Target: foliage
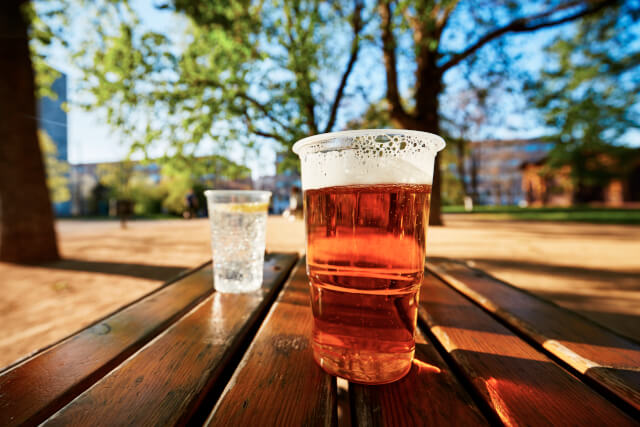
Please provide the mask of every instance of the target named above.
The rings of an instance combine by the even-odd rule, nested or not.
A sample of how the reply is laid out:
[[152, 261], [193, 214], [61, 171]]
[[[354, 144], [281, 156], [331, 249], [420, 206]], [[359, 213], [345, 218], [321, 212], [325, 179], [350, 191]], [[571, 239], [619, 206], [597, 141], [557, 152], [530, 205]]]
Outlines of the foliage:
[[25, 2], [22, 7], [22, 11], [29, 26], [29, 33], [31, 56], [35, 79], [36, 91], [36, 96], [40, 97], [47, 96], [55, 100], [58, 96], [50, 87], [61, 74], [47, 63], [46, 49], [57, 43], [64, 47], [69, 47], [62, 27], [69, 24], [65, 14], [66, 0], [55, 0], [44, 3], [40, 1], [38, 11], [34, 2]]
[[[93, 10], [92, 30], [78, 36], [83, 39], [73, 60], [84, 72], [85, 107], [106, 110], [107, 120], [131, 145], [131, 151], [148, 155], [159, 148], [192, 158], [198, 153], [219, 153], [220, 148], [238, 142], [250, 148], [269, 140], [276, 143], [276, 149], [289, 155], [282, 167], [297, 169], [298, 162], [288, 148], [300, 137], [331, 130], [362, 114], [369, 104], [381, 101], [371, 97], [383, 83], [376, 76], [384, 76], [389, 119], [394, 126], [440, 133], [440, 97], [445, 93], [471, 89], [493, 90], [501, 80], [514, 75], [514, 57], [505, 48], [507, 36], [552, 27], [590, 15], [620, 1], [612, 0], [546, 0], [533, 3], [522, 0], [491, 0], [479, 7], [473, 1], [451, 0], [390, 0], [339, 2], [316, 0], [283, 0], [198, 2], [190, 0], [163, 0], [156, 6], [186, 18], [184, 37], [147, 30], [127, 0], [77, 1]], [[436, 178], [431, 219], [439, 222], [439, 182]], [[360, 111], [347, 108], [353, 100], [366, 107]], [[359, 80], [353, 80], [354, 71], [361, 63]]]
[[[83, 103], [89, 108], [104, 108], [109, 122], [119, 131], [127, 135], [133, 150], [148, 153], [153, 145], [169, 143], [181, 155], [192, 155], [200, 144], [215, 141], [220, 145], [230, 142], [243, 142], [249, 147], [266, 138], [287, 149], [300, 137], [333, 130], [335, 126], [349, 121], [337, 119], [339, 111], [357, 117], [363, 113], [344, 108], [347, 101], [358, 98], [365, 101], [365, 109], [381, 100], [368, 98], [380, 80], [373, 78], [371, 82], [349, 80], [359, 61], [369, 64], [374, 72], [382, 71], [382, 66], [361, 58], [378, 55], [380, 47], [388, 63], [386, 99], [391, 122], [413, 128], [424, 128], [419, 123], [425, 104], [438, 104], [437, 97], [444, 92], [443, 75], [459, 67], [466, 84], [453, 90], [487, 92], [509, 74], [514, 73], [512, 56], [503, 50], [506, 35], [533, 31], [576, 19], [600, 9], [612, 1], [577, 1], [569, 3], [547, 0], [533, 6], [525, 1], [490, 1], [486, 7], [476, 8], [472, 2], [456, 0], [426, 1], [371, 1], [336, 2], [316, 0], [284, 0], [200, 2], [189, 0], [166, 0], [155, 5], [186, 20], [184, 37], [151, 31], [145, 27], [127, 0], [74, 1], [86, 11], [83, 15], [96, 30], [79, 36], [83, 42], [74, 47], [76, 60], [84, 74], [83, 88], [92, 96]], [[470, 43], [463, 49], [459, 49], [465, 39]]]
[[154, 183], [148, 179], [136, 180], [131, 184], [130, 189], [131, 199], [134, 203], [134, 214], [140, 216], [148, 216], [161, 213], [163, 212], [163, 203], [167, 196], [167, 192], [165, 188]]
[[[141, 162], [126, 161], [114, 163], [106, 163], [98, 165], [96, 172], [99, 178], [100, 184], [108, 189], [108, 197], [115, 199], [131, 199], [134, 203], [134, 213], [138, 215], [146, 215], [158, 213], [165, 211], [180, 215], [183, 211], [185, 196], [192, 187], [201, 197], [201, 206], [205, 206], [201, 193], [207, 188], [215, 188], [220, 182], [250, 178], [251, 172], [248, 168], [237, 164], [222, 156], [210, 156], [194, 158], [176, 155], [170, 158]], [[145, 168], [158, 173], [161, 178], [157, 184], [149, 174], [144, 172]]]
[[97, 164], [96, 171], [100, 184], [109, 189], [109, 197], [117, 199], [129, 199], [131, 196], [131, 182], [135, 177], [138, 181], [142, 179], [139, 173], [136, 174], [134, 170], [135, 162], [128, 161], [108, 163]]
[[69, 171], [69, 165], [58, 158], [57, 147], [45, 130], [38, 130], [38, 138], [45, 165], [47, 185], [49, 189], [51, 199], [53, 203], [58, 203], [70, 200], [70, 192], [68, 186], [69, 180], [67, 175]]
[[458, 173], [456, 166], [457, 164], [457, 157], [454, 151], [450, 150], [445, 150], [441, 155], [442, 175], [441, 173], [442, 191], [442, 206], [453, 205], [457, 205], [462, 203], [466, 194], [464, 184]]
[[127, 3], [102, 0], [93, 7], [117, 19], [117, 24], [104, 22], [95, 35], [87, 37], [75, 58], [85, 74], [83, 89], [92, 96], [83, 103], [88, 108], [104, 108], [107, 121], [131, 141], [131, 151], [148, 154], [156, 146], [182, 156], [218, 152], [230, 142], [252, 147], [261, 140], [270, 139], [288, 147], [300, 137], [333, 128], [342, 91], [337, 92], [333, 103], [327, 102], [324, 73], [336, 67], [329, 54], [329, 46], [339, 30], [344, 29], [358, 10], [343, 10], [343, 6], [321, 1], [297, 2], [286, 1], [260, 2], [243, 1], [197, 2], [178, 0], [160, 6], [189, 17], [182, 49], [176, 49], [176, 43], [168, 35], [146, 31]]
[[562, 36], [547, 48], [548, 53], [557, 60], [543, 72], [541, 80], [530, 88], [534, 105], [543, 112], [545, 125], [550, 129], [547, 138], [556, 144], [550, 155], [544, 173], [550, 173], [567, 164], [571, 166], [571, 177], [576, 189], [578, 201], [586, 197], [590, 188], [605, 184], [614, 176], [622, 176], [630, 171], [632, 157], [622, 146], [629, 131], [640, 127], [640, 106], [637, 95], [640, 91], [640, 47], [632, 42], [640, 29], [640, 5], [629, 2], [616, 9], [607, 9], [582, 21], [575, 31]]
[[225, 180], [238, 180], [250, 178], [250, 170], [244, 166], [235, 163], [221, 156], [210, 156], [193, 159], [175, 155], [172, 159], [166, 159], [162, 166], [161, 173], [163, 177], [161, 184], [166, 193], [162, 205], [167, 211], [178, 214], [182, 213], [185, 208], [185, 195], [192, 188], [199, 197], [199, 203], [202, 208], [205, 204], [203, 191], [208, 188], [217, 188], [219, 183]]
[[156, 214], [162, 212], [163, 201], [167, 196], [167, 189], [158, 185], [146, 174], [140, 168], [140, 163], [128, 161], [113, 163], [104, 163], [97, 166], [96, 173], [99, 178], [99, 183], [107, 189], [107, 197], [112, 200], [131, 200], [134, 204], [134, 214], [139, 215], [147, 215]]
[[168, 211], [175, 214], [179, 214], [183, 212], [185, 208], [185, 197], [189, 190], [194, 187], [195, 183], [188, 174], [182, 173], [176, 173], [166, 177], [161, 184], [167, 191], [166, 197], [162, 200], [162, 206]]

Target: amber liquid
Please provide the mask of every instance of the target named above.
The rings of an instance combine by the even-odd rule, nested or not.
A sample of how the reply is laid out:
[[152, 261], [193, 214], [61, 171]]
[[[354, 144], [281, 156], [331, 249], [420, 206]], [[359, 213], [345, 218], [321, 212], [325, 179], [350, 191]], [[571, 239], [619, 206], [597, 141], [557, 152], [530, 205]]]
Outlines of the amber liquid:
[[410, 370], [415, 348], [414, 337], [417, 315], [419, 287], [423, 276], [430, 189], [429, 185], [386, 184], [339, 186], [305, 191], [305, 214], [307, 229], [307, 265], [311, 288], [311, 299], [314, 319], [313, 346], [315, 360], [327, 372], [359, 383], [380, 384], [398, 380]]

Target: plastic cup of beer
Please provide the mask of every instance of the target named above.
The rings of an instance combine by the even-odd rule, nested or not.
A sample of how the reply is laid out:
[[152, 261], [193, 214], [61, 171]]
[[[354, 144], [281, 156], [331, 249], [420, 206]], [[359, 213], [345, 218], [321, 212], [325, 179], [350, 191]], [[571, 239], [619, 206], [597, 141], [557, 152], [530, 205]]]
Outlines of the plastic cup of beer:
[[232, 293], [254, 292], [262, 287], [264, 258], [266, 242], [266, 224], [268, 208], [271, 192], [263, 191], [207, 190], [206, 195], [211, 234], [211, 242], [213, 257], [213, 280], [215, 290], [219, 292]]
[[429, 133], [403, 130], [378, 129], [339, 132], [313, 136], [300, 140], [292, 148], [301, 160], [301, 176], [305, 206], [307, 273], [310, 280], [313, 321], [313, 352], [315, 361], [328, 373], [359, 383], [370, 384], [384, 384], [400, 379], [410, 371], [415, 349], [414, 335], [417, 321], [418, 295], [424, 269], [429, 207], [435, 156], [446, 145], [441, 137]]

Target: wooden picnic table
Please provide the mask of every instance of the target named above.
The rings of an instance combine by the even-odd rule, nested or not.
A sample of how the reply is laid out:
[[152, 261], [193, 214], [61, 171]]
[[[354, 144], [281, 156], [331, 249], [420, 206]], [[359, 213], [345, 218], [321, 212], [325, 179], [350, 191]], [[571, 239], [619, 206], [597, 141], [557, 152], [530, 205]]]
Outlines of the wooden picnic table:
[[211, 263], [187, 273], [76, 334], [49, 347], [0, 372], [0, 426], [27, 425], [172, 425], [176, 424], [228, 426], [393, 425], [637, 425], [640, 412], [640, 345], [617, 335], [573, 313], [498, 280], [460, 261], [430, 260], [420, 294], [419, 323], [415, 361], [409, 375], [395, 383], [378, 386], [352, 384], [328, 375], [313, 362], [310, 339], [312, 322], [304, 260], [293, 254], [266, 254], [263, 291], [250, 294], [221, 294], [213, 291]]

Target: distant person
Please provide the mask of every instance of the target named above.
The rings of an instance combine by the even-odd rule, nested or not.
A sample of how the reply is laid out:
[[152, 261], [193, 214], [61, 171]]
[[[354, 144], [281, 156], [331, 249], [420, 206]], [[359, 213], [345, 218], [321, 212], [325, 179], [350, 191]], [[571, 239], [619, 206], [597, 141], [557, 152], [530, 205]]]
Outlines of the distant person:
[[470, 196], [466, 195], [465, 195], [463, 199], [464, 207], [465, 211], [468, 212], [472, 212], [473, 210], [473, 200]]
[[190, 189], [185, 197], [185, 201], [186, 209], [183, 215], [185, 219], [189, 219], [194, 218], [197, 216], [198, 203], [198, 199], [193, 189]]
[[298, 218], [303, 218], [303, 206], [302, 193], [300, 188], [296, 186], [292, 186], [290, 193], [289, 206], [289, 212], [291, 217]]

